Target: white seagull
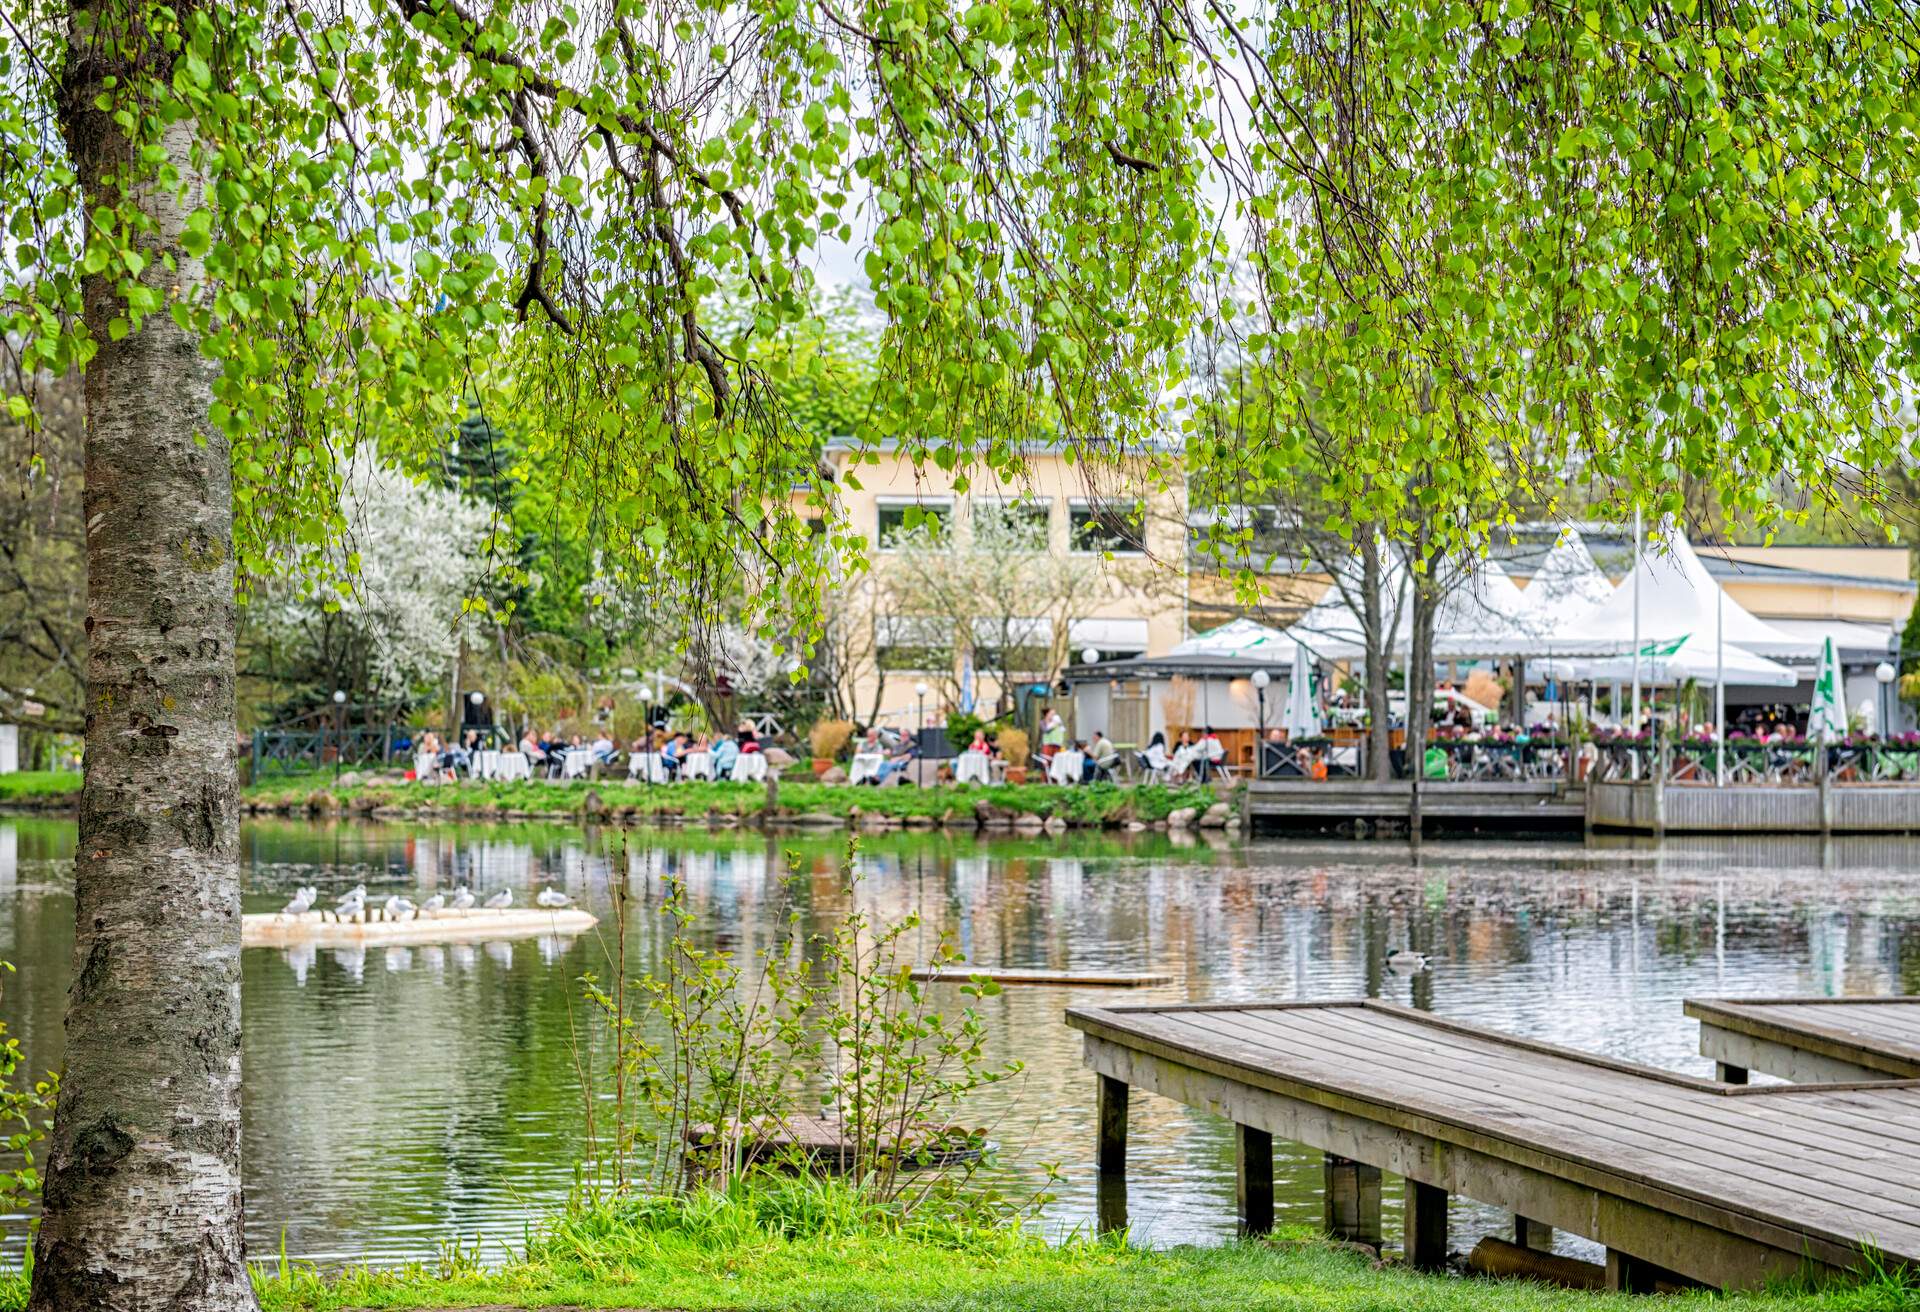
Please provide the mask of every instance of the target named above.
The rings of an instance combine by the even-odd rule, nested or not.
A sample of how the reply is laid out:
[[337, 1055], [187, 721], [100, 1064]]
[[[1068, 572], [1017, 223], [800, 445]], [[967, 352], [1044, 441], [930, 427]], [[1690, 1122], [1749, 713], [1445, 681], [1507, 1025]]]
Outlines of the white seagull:
[[573, 900], [568, 894], [550, 887], [546, 887], [539, 892], [536, 898], [537, 905], [545, 908], [556, 909], [563, 908], [571, 905]]
[[357, 886], [335, 903], [334, 913], [339, 920], [346, 920], [365, 911], [366, 888], [364, 884]]
[[410, 900], [402, 896], [396, 895], [389, 897], [382, 906], [385, 919], [392, 921], [404, 920], [414, 912], [415, 906]]
[[295, 896], [283, 907], [282, 914], [290, 916], [300, 916], [308, 912], [312, 906], [312, 900], [307, 889], [303, 887], [296, 890]]
[[487, 899], [484, 904], [485, 908], [505, 910], [511, 906], [513, 894], [511, 888], [505, 888]]
[[467, 886], [461, 885], [456, 888], [451, 904], [453, 910], [462, 911], [470, 909], [475, 903], [474, 895]]
[[427, 915], [436, 914], [444, 908], [446, 903], [446, 896], [441, 893], [436, 893], [420, 906], [420, 914]]

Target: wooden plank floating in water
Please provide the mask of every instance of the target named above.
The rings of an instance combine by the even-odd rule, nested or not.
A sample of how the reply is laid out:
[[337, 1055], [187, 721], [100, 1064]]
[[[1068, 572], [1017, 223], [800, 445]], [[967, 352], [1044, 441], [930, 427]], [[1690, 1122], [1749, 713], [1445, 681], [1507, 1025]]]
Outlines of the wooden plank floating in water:
[[[817, 1114], [797, 1114], [789, 1117], [752, 1123], [737, 1135], [744, 1162], [756, 1165], [796, 1160], [829, 1172], [851, 1169], [856, 1163], [857, 1147], [839, 1119]], [[948, 1126], [945, 1131], [937, 1131], [924, 1150], [909, 1149], [899, 1164], [906, 1169], [952, 1165], [980, 1160], [987, 1146], [983, 1131]], [[687, 1142], [694, 1151], [727, 1148], [715, 1141], [715, 1128], [710, 1124], [692, 1126], [686, 1133]]]
[[[1920, 1267], [1920, 1080], [1837, 1085], [1731, 1086], [1502, 1035], [1387, 1004], [1368, 1002], [1256, 1005], [1204, 1004], [1070, 1009], [1067, 1023], [1083, 1032], [1086, 1064], [1097, 1074], [1102, 1108], [1126, 1108], [1129, 1085], [1219, 1114], [1241, 1126], [1405, 1177], [1418, 1196], [1408, 1215], [1406, 1250], [1416, 1264], [1434, 1262], [1443, 1246], [1445, 1201], [1455, 1193], [1505, 1208], [1537, 1225], [1567, 1230], [1606, 1246], [1608, 1286], [1640, 1291], [1693, 1280], [1721, 1287], [1754, 1288], [1773, 1278], [1867, 1268], [1866, 1243], [1886, 1266]], [[1123, 1212], [1125, 1120], [1103, 1115], [1100, 1130], [1102, 1216]], [[1340, 1219], [1349, 1229], [1378, 1229], [1377, 1213]], [[1363, 1208], [1378, 1209], [1377, 1193], [1360, 1192]]]
[[277, 912], [243, 915], [243, 947], [285, 947], [298, 943], [326, 947], [347, 947], [365, 945], [409, 945], [531, 938], [547, 935], [576, 935], [592, 928], [598, 919], [580, 908], [520, 908], [494, 909], [474, 907], [465, 911], [445, 910], [392, 921], [375, 918], [343, 922], [315, 910], [295, 916]]
[[966, 983], [972, 977], [983, 977], [1002, 984], [1112, 987], [1146, 987], [1169, 984], [1175, 979], [1171, 974], [1148, 972], [1102, 972], [986, 967], [962, 963], [940, 969], [922, 968], [910, 972], [914, 980]]
[[1920, 997], [1850, 998], [1800, 998], [1768, 999], [1688, 999], [1684, 1013], [1700, 1022], [1700, 1052], [1716, 1062], [1722, 1079], [1743, 1084], [1750, 1069], [1798, 1083], [1920, 1078]]

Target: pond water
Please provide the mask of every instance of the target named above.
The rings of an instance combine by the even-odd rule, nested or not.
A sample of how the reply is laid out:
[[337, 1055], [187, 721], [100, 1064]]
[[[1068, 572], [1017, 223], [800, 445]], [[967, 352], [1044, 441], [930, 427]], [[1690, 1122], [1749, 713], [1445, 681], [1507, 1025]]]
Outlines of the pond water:
[[[1027, 1072], [978, 1109], [1019, 1176], [1057, 1160], [1068, 1177], [1041, 1222], [1056, 1233], [1093, 1223], [1092, 1079], [1060, 1014], [1072, 1002], [1379, 997], [1510, 1032], [1688, 1072], [1710, 1073], [1679, 1003], [1687, 995], [1920, 992], [1920, 842], [1889, 840], [1674, 842], [1653, 846], [1495, 841], [1429, 844], [1416, 861], [1401, 844], [1284, 840], [1178, 845], [1163, 835], [987, 840], [900, 833], [863, 842], [861, 897], [889, 916], [915, 910], [977, 962], [1028, 967], [1161, 970], [1176, 983], [1135, 992], [1015, 986], [982, 1003], [994, 1056], [1023, 1059]], [[573, 940], [310, 954], [250, 949], [244, 954], [245, 1168], [251, 1247], [331, 1263], [416, 1259], [457, 1237], [499, 1256], [573, 1186], [584, 1118], [570, 1035], [586, 1024], [578, 977], [609, 971], [603, 934]], [[783, 909], [787, 850], [800, 853], [802, 918], [835, 915], [841, 838], [769, 838], [752, 832], [586, 832], [568, 826], [435, 826], [251, 821], [243, 831], [247, 910], [276, 910], [298, 884], [425, 895], [458, 882], [514, 890], [522, 905], [547, 881], [601, 913], [617, 873], [656, 900], [660, 872], [682, 877], [702, 941], [747, 954], [774, 938]], [[57, 1064], [72, 941], [71, 824], [0, 818], [0, 957], [15, 963], [0, 1009], [36, 1070]], [[1135, 1098], [1130, 1147], [1130, 1223], [1139, 1242], [1215, 1241], [1233, 1231], [1230, 1127], [1165, 1100]], [[1278, 1219], [1311, 1222], [1319, 1217], [1317, 1154], [1277, 1144]], [[1499, 1215], [1456, 1205], [1456, 1245], [1499, 1225]], [[1407, 978], [1385, 968], [1387, 954], [1406, 945], [1433, 955], [1429, 970]], [[660, 936], [637, 932], [628, 945], [630, 970], [651, 966]], [[18, 1254], [24, 1226], [6, 1226], [5, 1253]]]

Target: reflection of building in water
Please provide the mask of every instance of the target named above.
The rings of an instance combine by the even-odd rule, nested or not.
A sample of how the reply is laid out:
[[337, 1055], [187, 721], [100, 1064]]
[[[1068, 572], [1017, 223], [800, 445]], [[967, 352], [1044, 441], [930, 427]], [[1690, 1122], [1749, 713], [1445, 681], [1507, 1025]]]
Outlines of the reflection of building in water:
[[470, 849], [473, 864], [466, 881], [476, 889], [496, 890], [505, 887], [523, 890], [531, 886], [534, 864], [532, 845], [516, 842], [484, 841]]

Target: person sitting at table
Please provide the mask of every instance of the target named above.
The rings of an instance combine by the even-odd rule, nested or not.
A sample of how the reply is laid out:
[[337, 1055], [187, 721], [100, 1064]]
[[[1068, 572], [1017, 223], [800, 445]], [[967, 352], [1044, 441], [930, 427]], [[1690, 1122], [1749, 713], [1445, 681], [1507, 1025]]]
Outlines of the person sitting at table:
[[869, 726], [864, 733], [861, 745], [859, 749], [859, 754], [870, 755], [883, 755], [885, 750], [880, 738], [878, 726]]
[[669, 737], [661, 747], [660, 756], [663, 770], [669, 783], [677, 780], [686, 749], [685, 734], [676, 732]]
[[1196, 773], [1199, 782], [1204, 783], [1208, 782], [1213, 771], [1223, 763], [1226, 755], [1225, 749], [1212, 726], [1207, 726], [1198, 744], [1199, 754], [1196, 764]]
[[617, 748], [607, 731], [603, 727], [590, 745], [595, 761], [603, 765], [609, 763], [617, 753]]
[[741, 746], [731, 737], [721, 739], [713, 746], [711, 761], [712, 774], [715, 779], [731, 779], [734, 765], [741, 751]]
[[530, 768], [546, 760], [547, 754], [530, 724], [523, 732], [518, 743], [518, 749], [528, 761]]
[[1112, 781], [1114, 767], [1118, 760], [1118, 752], [1112, 743], [1102, 732], [1095, 730], [1087, 746], [1083, 766], [1083, 782]]
[[1171, 766], [1164, 733], [1157, 731], [1152, 734], [1149, 742], [1141, 758], [1147, 770], [1164, 777], [1170, 772]]
[[746, 754], [760, 752], [762, 748], [758, 740], [756, 732], [750, 721], [742, 721], [737, 731], [739, 753]]
[[993, 745], [987, 740], [985, 728], [974, 728], [972, 739], [966, 750], [972, 752], [984, 754], [990, 757], [994, 754]]
[[1176, 781], [1186, 778], [1193, 770], [1201, 752], [1191, 730], [1182, 729], [1177, 737], [1169, 764], [1170, 779]]
[[904, 775], [916, 755], [914, 738], [903, 737], [894, 753], [878, 766], [872, 780], [875, 786], [884, 785], [893, 775]]

